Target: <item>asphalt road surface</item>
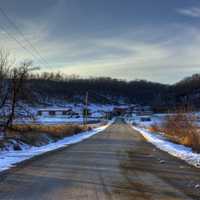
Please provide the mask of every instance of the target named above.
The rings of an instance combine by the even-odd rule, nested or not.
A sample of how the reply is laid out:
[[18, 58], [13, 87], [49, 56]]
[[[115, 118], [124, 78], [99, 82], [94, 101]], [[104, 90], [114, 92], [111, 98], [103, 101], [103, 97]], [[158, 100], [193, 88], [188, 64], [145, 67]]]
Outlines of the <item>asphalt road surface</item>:
[[152, 145], [146, 142], [140, 134], [135, 131], [128, 125], [119, 119], [112, 125], [103, 132], [87, 140], [55, 152], [40, 156], [17, 167], [0, 176], [0, 200], [11, 200], [15, 199], [20, 200], [106, 200], [178, 200], [191, 199], [200, 200], [200, 170], [190, 166], [184, 162], [177, 159], [157, 149]]

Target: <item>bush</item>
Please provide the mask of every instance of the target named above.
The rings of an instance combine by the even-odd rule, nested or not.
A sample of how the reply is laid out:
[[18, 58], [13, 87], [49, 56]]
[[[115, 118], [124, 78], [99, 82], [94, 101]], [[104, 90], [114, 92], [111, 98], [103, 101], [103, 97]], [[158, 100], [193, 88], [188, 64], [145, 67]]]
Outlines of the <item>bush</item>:
[[157, 124], [153, 124], [149, 127], [149, 131], [152, 132], [163, 132], [163, 131], [162, 127]]
[[[14, 125], [11, 127], [7, 128], [6, 133], [6, 137], [1, 146], [1, 142], [0, 144], [0, 148], [4, 148], [6, 143], [7, 142], [15, 140], [16, 141], [25, 143], [34, 146], [39, 146], [43, 145], [48, 144], [50, 140], [52, 141], [56, 141], [65, 137], [77, 134], [81, 132], [86, 131], [90, 129], [90, 126], [76, 125], [65, 124], [63, 125], [37, 125], [31, 124], [33, 125]], [[18, 146], [14, 146], [14, 149], [19, 150]]]
[[175, 114], [167, 117], [162, 126], [162, 129], [165, 134], [170, 138], [176, 142], [184, 145], [192, 147], [194, 151], [200, 151], [200, 136], [199, 129], [196, 123], [196, 116], [190, 112], [183, 112], [179, 111]]
[[61, 138], [67, 136], [73, 135], [83, 131], [89, 130], [89, 128], [88, 126], [76, 125], [13, 125], [12, 128], [8, 129], [7, 131], [7, 135], [12, 137], [16, 135], [16, 136], [25, 135], [31, 135], [35, 134], [35, 135], [43, 133], [45, 133], [53, 137], [56, 137]]

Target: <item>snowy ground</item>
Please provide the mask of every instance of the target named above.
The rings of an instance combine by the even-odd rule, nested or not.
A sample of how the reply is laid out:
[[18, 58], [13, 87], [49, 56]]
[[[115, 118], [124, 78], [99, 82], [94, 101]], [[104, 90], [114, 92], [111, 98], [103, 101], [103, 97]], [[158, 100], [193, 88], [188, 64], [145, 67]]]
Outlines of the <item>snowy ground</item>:
[[[69, 118], [61, 116], [56, 116], [58, 117], [39, 117], [35, 120], [32, 122], [30, 123], [41, 124], [69, 124], [67, 123], [71, 124], [75, 124], [74, 123], [78, 124], [82, 124], [83, 123], [83, 119], [82, 117], [78, 118], [72, 118], [74, 117]], [[97, 118], [88, 118], [88, 123], [93, 122], [97, 122], [101, 119]]]
[[[163, 125], [161, 124], [165, 121], [166, 117], [171, 116], [169, 115], [174, 115], [173, 113], [169, 114], [164, 113], [160, 113], [158, 114], [154, 114], [150, 116], [151, 120], [152, 121], [147, 122], [143, 122], [140, 120], [142, 116], [138, 116], [134, 115], [130, 118], [127, 120], [131, 123], [138, 124], [136, 125], [142, 128], [148, 128], [152, 125]], [[196, 115], [197, 119], [196, 124], [200, 126], [200, 112], [195, 112], [197, 113], [192, 113]]]
[[46, 152], [52, 151], [60, 148], [68, 146], [68, 145], [80, 142], [106, 129], [113, 121], [112, 121], [107, 124], [107, 125], [94, 129], [91, 131], [84, 132], [73, 136], [67, 137], [63, 139], [53, 143], [39, 147], [31, 147], [27, 149], [27, 145], [24, 150], [16, 151], [1, 151], [0, 154], [0, 171], [3, 171], [15, 166], [16, 164], [28, 159], [29, 159], [35, 156], [40, 155]]
[[[79, 124], [83, 123], [83, 119], [82, 115], [83, 109], [83, 104], [73, 104], [67, 103], [65, 104], [61, 104], [49, 107], [29, 107], [27, 106], [26, 110], [28, 110], [35, 118], [34, 120], [29, 118], [24, 118], [16, 119], [14, 123], [19, 124], [25, 123], [38, 124], [54, 124], [73, 123]], [[103, 118], [105, 118], [105, 112], [113, 111], [114, 105], [108, 105], [94, 104], [90, 104], [89, 103], [88, 108], [90, 111], [91, 115], [88, 119], [89, 122], [96, 122], [102, 119]], [[55, 110], [64, 109], [70, 109], [74, 112], [78, 114], [78, 117], [74, 116], [65, 116], [59, 115], [53, 116], [45, 115], [41, 116], [37, 116], [37, 113], [39, 109], [45, 110], [57, 109]]]
[[151, 125], [155, 124], [159, 125], [160, 123], [161, 125], [164, 120], [166, 116], [167, 115], [158, 115], [156, 114], [151, 116], [150, 115], [151, 121], [147, 121], [145, 122], [141, 121], [141, 117], [143, 116], [136, 116], [136, 115], [128, 119], [128, 122], [132, 124], [132, 123], [137, 124], [137, 126], [145, 128], [149, 128]]
[[[133, 130], [134, 129], [143, 135], [145, 139], [154, 145], [161, 150], [162, 150], [169, 153], [170, 154], [185, 161], [191, 165], [200, 168], [200, 154], [196, 153], [193, 152], [192, 149], [183, 145], [176, 144], [167, 140], [164, 136], [157, 134], [149, 132], [146, 128], [142, 128], [142, 126], [138, 127], [132, 125]], [[131, 122], [129, 121], [128, 121], [129, 123]]]

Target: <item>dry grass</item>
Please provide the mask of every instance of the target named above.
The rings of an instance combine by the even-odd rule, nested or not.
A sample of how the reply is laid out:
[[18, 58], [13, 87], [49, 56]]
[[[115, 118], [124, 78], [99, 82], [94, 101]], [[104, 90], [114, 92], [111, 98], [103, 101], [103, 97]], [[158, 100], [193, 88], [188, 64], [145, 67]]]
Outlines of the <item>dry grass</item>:
[[37, 134], [38, 133], [46, 133], [52, 136], [59, 137], [63, 137], [79, 133], [79, 132], [88, 130], [90, 128], [89, 126], [75, 125], [13, 125], [11, 129], [7, 130], [9, 134], [10, 133], [17, 133], [21, 134], [25, 133], [26, 134], [33, 133]]
[[154, 124], [150, 126], [149, 129], [150, 132], [162, 132], [163, 131], [161, 126], [157, 124]]
[[164, 123], [163, 124], [163, 129], [165, 133], [171, 136], [176, 137], [180, 139], [181, 139], [187, 143], [187, 141], [186, 137], [190, 137], [197, 132], [197, 128], [194, 122], [195, 122], [195, 117], [191, 114], [183, 113], [179, 112], [174, 115], [167, 117]]
[[25, 143], [35, 146], [40, 146], [48, 143], [49, 141], [48, 140], [50, 139], [54, 141], [55, 141], [64, 137], [74, 135], [84, 131], [91, 130], [90, 126], [74, 125], [15, 125], [10, 128], [6, 130], [7, 140], [12, 139], [19, 140]]
[[167, 117], [161, 126], [155, 125], [154, 125], [149, 129], [153, 132], [162, 132], [171, 140], [177, 143], [182, 144], [186, 146], [192, 147], [193, 150], [200, 152], [200, 135], [199, 128], [196, 123], [196, 116], [190, 112], [189, 112], [178, 110], [175, 114]]

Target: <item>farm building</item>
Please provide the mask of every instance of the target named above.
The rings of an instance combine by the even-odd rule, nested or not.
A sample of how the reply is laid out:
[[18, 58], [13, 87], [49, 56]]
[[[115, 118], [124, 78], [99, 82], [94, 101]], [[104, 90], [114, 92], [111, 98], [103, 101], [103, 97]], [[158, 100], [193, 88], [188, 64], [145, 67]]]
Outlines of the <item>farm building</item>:
[[78, 116], [79, 114], [75, 112], [70, 108], [48, 108], [44, 109], [39, 109], [37, 112], [37, 116]]

